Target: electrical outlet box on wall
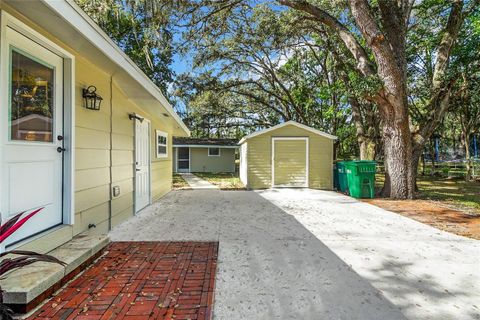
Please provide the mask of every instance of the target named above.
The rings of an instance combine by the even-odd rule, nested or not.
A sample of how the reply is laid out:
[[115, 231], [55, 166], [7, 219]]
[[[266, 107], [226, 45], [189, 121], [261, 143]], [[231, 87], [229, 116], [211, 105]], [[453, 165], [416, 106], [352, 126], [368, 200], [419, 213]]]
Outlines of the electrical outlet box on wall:
[[112, 191], [113, 197], [118, 197], [120, 194], [120, 186], [113, 186]]

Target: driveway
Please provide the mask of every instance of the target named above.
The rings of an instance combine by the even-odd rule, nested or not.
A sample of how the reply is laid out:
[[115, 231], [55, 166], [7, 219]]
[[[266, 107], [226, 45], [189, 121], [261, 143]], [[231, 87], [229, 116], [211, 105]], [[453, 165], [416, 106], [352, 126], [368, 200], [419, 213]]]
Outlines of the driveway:
[[133, 218], [116, 227], [110, 234], [112, 240], [161, 240], [220, 241], [214, 311], [214, 319], [363, 319], [367, 320], [424, 319], [480, 319], [480, 242], [444, 232], [404, 217], [332, 192], [302, 189], [280, 189], [254, 192], [248, 191], [192, 190], [172, 192]]

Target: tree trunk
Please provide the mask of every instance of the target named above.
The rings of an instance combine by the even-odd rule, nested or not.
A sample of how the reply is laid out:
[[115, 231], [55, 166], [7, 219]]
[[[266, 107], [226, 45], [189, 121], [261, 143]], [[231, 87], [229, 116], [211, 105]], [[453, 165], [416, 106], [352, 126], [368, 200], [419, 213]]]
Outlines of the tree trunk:
[[[361, 105], [355, 97], [351, 96], [348, 99], [352, 109], [352, 116], [355, 125], [358, 145], [359, 145], [360, 155], [361, 160], [375, 160], [376, 141], [369, 137], [369, 135], [374, 129], [369, 127], [364, 123], [368, 123], [371, 121], [364, 121], [362, 115]], [[346, 78], [343, 79], [347, 84]]]
[[412, 157], [412, 142], [407, 111], [402, 104], [403, 99], [392, 99], [393, 101], [382, 100], [378, 101], [382, 118], [382, 126], [385, 169], [388, 174], [389, 180], [389, 184], [386, 183], [382, 191], [382, 196], [389, 197], [396, 199], [409, 199], [413, 198], [415, 181]]
[[360, 151], [360, 159], [363, 160], [375, 160], [376, 152], [376, 142], [373, 140], [366, 137], [362, 137], [358, 139], [358, 140]]
[[384, 139], [385, 164], [390, 180], [390, 188], [384, 188], [383, 195], [388, 196], [394, 199], [409, 199], [413, 198], [414, 182], [414, 178], [412, 174], [412, 170], [411, 145], [409, 141], [409, 133], [408, 129], [401, 130], [402, 128], [390, 127], [383, 131], [386, 135]]
[[417, 149], [414, 149], [412, 153], [412, 171], [414, 187], [415, 192], [418, 192], [417, 178], [418, 176], [418, 169], [420, 161], [422, 160], [422, 165], [423, 171], [422, 175], [424, 175], [425, 167], [425, 160], [423, 154], [423, 150], [421, 151]]

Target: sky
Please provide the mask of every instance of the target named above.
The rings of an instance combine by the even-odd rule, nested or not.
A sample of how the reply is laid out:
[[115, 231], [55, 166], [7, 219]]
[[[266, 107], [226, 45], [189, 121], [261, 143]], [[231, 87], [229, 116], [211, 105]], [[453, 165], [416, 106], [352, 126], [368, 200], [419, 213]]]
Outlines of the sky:
[[[192, 66], [192, 62], [188, 55], [187, 56], [183, 56], [177, 53], [175, 53], [173, 57], [173, 59], [172, 68], [176, 75], [190, 71]], [[177, 43], [181, 42], [182, 40], [181, 32], [180, 31], [176, 31], [173, 36], [173, 41]], [[191, 57], [192, 55], [193, 57], [193, 51], [192, 53]]]

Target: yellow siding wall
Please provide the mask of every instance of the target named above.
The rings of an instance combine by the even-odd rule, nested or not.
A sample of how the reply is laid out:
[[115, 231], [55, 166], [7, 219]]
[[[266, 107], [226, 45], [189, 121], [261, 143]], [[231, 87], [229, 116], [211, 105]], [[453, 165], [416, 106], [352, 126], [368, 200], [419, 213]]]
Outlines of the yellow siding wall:
[[272, 137], [309, 137], [309, 187], [319, 189], [332, 189], [333, 185], [333, 173], [332, 169], [333, 163], [333, 140], [327, 138], [313, 133], [307, 130], [302, 129], [293, 125], [288, 125], [252, 138], [246, 140], [247, 146], [248, 188], [254, 189], [271, 188], [271, 143]]
[[[128, 118], [128, 114], [134, 112], [151, 121], [151, 180], [152, 202], [168, 192], [171, 187], [171, 170], [172, 166], [171, 147], [167, 158], [156, 159], [155, 144], [155, 129], [168, 132], [166, 121], [152, 116], [144, 112], [117, 87], [114, 82], [110, 85], [110, 76], [100, 71], [86, 61], [78, 59], [76, 65], [76, 76], [77, 92], [81, 92], [81, 89], [93, 83], [104, 98], [100, 111], [87, 110], [83, 107], [81, 95], [77, 95], [76, 112], [76, 183], [75, 216], [74, 234], [85, 231], [90, 223], [96, 224], [95, 232], [108, 232], [109, 207], [111, 204], [112, 228], [134, 214], [134, 138], [135, 122]], [[113, 186], [120, 186], [121, 194], [110, 202], [110, 173]], [[110, 129], [111, 133], [111, 168], [110, 172]], [[110, 103], [112, 103], [112, 120], [110, 124]], [[169, 133], [170, 147], [172, 137]]]
[[[110, 77], [93, 66], [83, 59], [76, 57], [76, 77], [75, 84], [76, 92], [75, 115], [75, 144], [76, 148], [75, 169], [75, 221], [73, 231], [75, 235], [88, 229], [88, 225], [92, 223], [96, 225], [94, 232], [104, 233], [108, 231], [110, 188], [110, 112], [109, 108], [110, 102]], [[100, 111], [92, 111], [84, 108], [81, 93], [81, 89], [93, 84], [97, 87], [97, 91], [104, 99]]]
[[164, 158], [156, 159], [155, 140], [155, 130], [158, 129], [162, 131], [166, 131], [163, 124], [156, 121], [152, 121], [152, 141], [151, 145], [153, 149], [152, 154], [151, 178], [152, 180], [152, 202], [160, 198], [171, 190], [172, 182], [172, 168], [173, 148], [171, 147], [172, 143], [172, 135], [173, 134], [169, 133], [168, 140], [169, 149], [168, 150], [168, 157]]

